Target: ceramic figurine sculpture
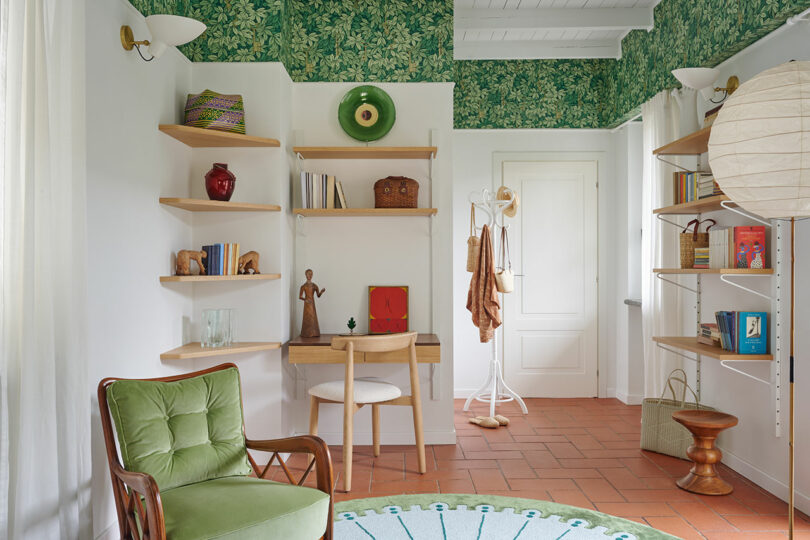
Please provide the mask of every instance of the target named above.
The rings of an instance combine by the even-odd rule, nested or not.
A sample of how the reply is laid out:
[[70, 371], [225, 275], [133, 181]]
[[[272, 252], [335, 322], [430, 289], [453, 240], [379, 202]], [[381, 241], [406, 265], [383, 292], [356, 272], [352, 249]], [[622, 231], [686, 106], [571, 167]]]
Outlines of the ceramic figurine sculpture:
[[260, 274], [259, 267], [259, 253], [255, 251], [249, 251], [239, 257], [238, 264], [238, 274], [249, 274], [251, 269], [253, 274]]
[[177, 253], [176, 264], [176, 275], [181, 276], [186, 276], [191, 275], [190, 270], [190, 261], [193, 260], [198, 264], [200, 275], [205, 275], [206, 273], [204, 264], [202, 259], [207, 257], [206, 251], [185, 250], [181, 250]]
[[315, 304], [315, 295], [319, 298], [325, 292], [325, 288], [319, 290], [317, 285], [312, 282], [313, 271], [310, 268], [305, 271], [306, 281], [300, 288], [299, 293], [299, 299], [304, 301], [303, 319], [300, 336], [305, 337], [316, 337], [320, 336], [319, 326]]

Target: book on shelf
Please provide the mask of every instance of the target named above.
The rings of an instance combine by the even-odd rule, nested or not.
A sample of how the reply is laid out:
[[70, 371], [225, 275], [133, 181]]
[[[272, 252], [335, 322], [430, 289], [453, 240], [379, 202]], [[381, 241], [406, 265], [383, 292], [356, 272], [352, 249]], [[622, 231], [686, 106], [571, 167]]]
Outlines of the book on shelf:
[[345, 208], [345, 205], [339, 206], [339, 196], [338, 183], [333, 175], [327, 175], [302, 171], [300, 175], [301, 191], [301, 208], [323, 209]]
[[342, 209], [348, 208], [345, 195], [341, 181], [336, 181], [335, 186], [337, 197], [338, 208], [344, 208]]
[[204, 261], [205, 271], [207, 275], [215, 276], [222, 275], [238, 275], [239, 243], [218, 243], [201, 247], [206, 254]]
[[[721, 348], [741, 355], [750, 354], [767, 354], [768, 345], [767, 340], [767, 322], [768, 314], [764, 312], [757, 312], [717, 311], [715, 315], [720, 335]], [[699, 336], [703, 334], [703, 329], [699, 328]]]
[[681, 204], [723, 194], [715, 180], [712, 173], [708, 172], [675, 172], [673, 175], [673, 199], [675, 204]]
[[693, 268], [698, 269], [708, 269], [710, 261], [710, 247], [699, 247], [694, 249], [694, 253], [695, 251]]
[[721, 347], [721, 335], [717, 323], [702, 323], [698, 325], [697, 341], [700, 343], [712, 346]]
[[749, 268], [760, 269], [766, 267], [766, 235], [765, 226], [739, 226], [734, 228], [734, 247], [735, 251], [734, 268]]

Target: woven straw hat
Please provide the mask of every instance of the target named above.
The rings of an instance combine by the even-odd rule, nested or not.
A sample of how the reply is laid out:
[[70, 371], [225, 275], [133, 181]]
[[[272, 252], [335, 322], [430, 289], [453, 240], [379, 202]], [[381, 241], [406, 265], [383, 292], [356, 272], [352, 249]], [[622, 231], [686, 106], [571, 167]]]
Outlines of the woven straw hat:
[[511, 204], [505, 207], [503, 211], [504, 215], [508, 217], [515, 217], [520, 204], [519, 197], [517, 193], [505, 186], [500, 186], [497, 192], [496, 198], [499, 200], [510, 200]]

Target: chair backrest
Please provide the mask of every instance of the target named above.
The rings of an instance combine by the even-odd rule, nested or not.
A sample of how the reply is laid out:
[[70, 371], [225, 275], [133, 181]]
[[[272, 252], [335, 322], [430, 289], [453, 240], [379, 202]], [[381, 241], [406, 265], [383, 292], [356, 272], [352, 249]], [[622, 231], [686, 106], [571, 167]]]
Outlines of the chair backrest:
[[166, 378], [137, 380], [110, 378], [100, 381], [98, 394], [107, 451], [111, 463], [118, 460], [110, 420], [112, 415], [125, 470], [150, 474], [162, 490], [216, 478], [250, 474], [253, 470], [249, 461], [245, 442], [239, 373], [234, 364], [224, 364], [207, 370]]
[[350, 342], [353, 344], [353, 350], [357, 352], [390, 352], [405, 349], [415, 344], [418, 332], [406, 332], [404, 333], [375, 335], [367, 336], [338, 336], [333, 338], [331, 344], [332, 349], [341, 350], [345, 350]]

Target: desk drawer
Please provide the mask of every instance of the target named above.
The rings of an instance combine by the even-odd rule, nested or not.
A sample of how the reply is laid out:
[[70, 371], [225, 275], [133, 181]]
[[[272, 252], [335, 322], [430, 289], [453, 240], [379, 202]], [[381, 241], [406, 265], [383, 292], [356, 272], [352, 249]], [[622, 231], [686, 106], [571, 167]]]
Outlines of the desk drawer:
[[[289, 349], [289, 363], [295, 363], [318, 364], [341, 364], [345, 362], [346, 355], [345, 351], [334, 350], [326, 346], [291, 346]], [[358, 352], [354, 352], [355, 364], [364, 362], [364, 353]]]
[[[408, 350], [401, 350], [387, 353], [373, 352], [365, 353], [365, 363], [408, 363]], [[440, 346], [416, 346], [417, 363], [440, 363]]]

